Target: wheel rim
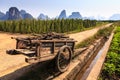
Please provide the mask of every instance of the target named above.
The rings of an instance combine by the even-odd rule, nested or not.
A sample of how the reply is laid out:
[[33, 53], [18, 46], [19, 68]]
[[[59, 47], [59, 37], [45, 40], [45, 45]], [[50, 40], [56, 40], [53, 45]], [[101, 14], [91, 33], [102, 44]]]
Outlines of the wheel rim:
[[71, 53], [69, 49], [70, 48], [65, 47], [60, 53], [58, 59], [58, 66], [60, 70], [61, 71], [65, 71], [67, 68], [70, 62], [71, 58]]

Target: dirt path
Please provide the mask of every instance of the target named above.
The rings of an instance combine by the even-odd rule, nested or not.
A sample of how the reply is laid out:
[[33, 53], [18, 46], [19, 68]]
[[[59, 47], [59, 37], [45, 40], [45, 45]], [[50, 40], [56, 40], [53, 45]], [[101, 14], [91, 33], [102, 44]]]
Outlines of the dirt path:
[[69, 34], [69, 36], [77, 41], [76, 44], [77, 44], [82, 41], [90, 37], [91, 36], [92, 36], [100, 29], [104, 28], [105, 27], [110, 27], [108, 26], [113, 25], [111, 24], [113, 23], [109, 24], [99, 27], [89, 30], [77, 33], [71, 34]]
[[[15, 49], [16, 41], [10, 38], [13, 37], [17, 36], [21, 37], [19, 36], [24, 36], [26, 35], [14, 34], [0, 33], [0, 77], [12, 72], [16, 71], [16, 70], [21, 68], [22, 67], [29, 65], [28, 63], [25, 63], [25, 56], [21, 55], [11, 55], [13, 56], [6, 54], [6, 50], [13, 49]], [[94, 29], [81, 32], [72, 34], [69, 34], [70, 37], [73, 38], [79, 42], [76, 43], [78, 43], [93, 35], [101, 28], [110, 26], [112, 24], [107, 24], [107, 25], [100, 27], [98, 27]]]
[[[10, 38], [13, 36], [19, 36], [14, 34], [12, 34], [0, 33], [0, 43], [1, 41], [0, 46], [0, 76], [2, 76], [6, 74], [10, 73], [16, 70], [17, 69], [19, 69], [19, 66], [23, 66], [24, 64], [27, 65], [29, 64], [25, 63], [23, 62], [25, 62], [24, 59], [25, 57], [22, 55], [13, 55], [13, 56], [6, 54], [6, 50], [13, 49], [15, 49], [16, 41]], [[25, 36], [23, 35], [19, 35], [20, 36]], [[13, 68], [14, 66], [14, 70]], [[18, 67], [15, 67], [16, 66]]]

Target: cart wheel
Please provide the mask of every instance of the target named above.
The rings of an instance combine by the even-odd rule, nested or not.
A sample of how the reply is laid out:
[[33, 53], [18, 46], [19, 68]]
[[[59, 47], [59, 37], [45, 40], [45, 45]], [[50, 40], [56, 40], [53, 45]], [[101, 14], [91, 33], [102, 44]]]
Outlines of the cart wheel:
[[72, 57], [72, 54], [70, 53], [72, 53], [70, 48], [67, 46], [63, 46], [58, 53], [57, 57], [56, 58], [56, 66], [57, 70], [61, 72], [65, 72], [68, 68]]
[[16, 49], [25, 49], [26, 47], [26, 46], [25, 42], [21, 41], [18, 41], [17, 44]]

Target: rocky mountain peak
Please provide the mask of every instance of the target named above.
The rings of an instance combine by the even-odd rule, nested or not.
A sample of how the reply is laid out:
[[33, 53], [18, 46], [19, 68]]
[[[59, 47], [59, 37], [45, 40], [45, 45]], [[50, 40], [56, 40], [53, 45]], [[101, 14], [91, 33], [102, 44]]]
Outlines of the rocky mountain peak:
[[20, 10], [20, 14], [26, 14], [26, 11], [24, 10]]
[[22, 19], [33, 19], [33, 16], [25, 11], [26, 10], [22, 10], [21, 9], [20, 14], [22, 17]]
[[9, 13], [8, 11], [9, 15], [8, 20], [13, 20], [22, 19], [22, 18], [19, 11], [16, 7], [12, 7], [9, 9]]
[[61, 19], [63, 18], [64, 19], [68, 18], [66, 16], [66, 10], [62, 10], [58, 18]]
[[49, 17], [48, 16], [43, 14], [42, 12], [38, 17], [38, 19], [43, 20], [49, 19]]
[[82, 17], [80, 13], [78, 12], [72, 12], [72, 14], [67, 18], [72, 19], [82, 19]]

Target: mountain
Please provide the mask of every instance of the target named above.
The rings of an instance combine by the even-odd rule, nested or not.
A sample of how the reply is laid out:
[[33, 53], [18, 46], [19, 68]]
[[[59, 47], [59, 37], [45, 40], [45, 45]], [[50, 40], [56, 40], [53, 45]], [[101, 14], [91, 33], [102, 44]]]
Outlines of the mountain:
[[23, 19], [24, 19], [24, 14], [25, 16], [26, 12], [25, 10], [21, 10], [20, 13]]
[[21, 9], [20, 14], [22, 17], [22, 19], [33, 19], [33, 16], [25, 11], [26, 10], [22, 10]]
[[[8, 20], [9, 14], [8, 10], [6, 13], [7, 14], [5, 14], [1, 12], [0, 15], [0, 20]], [[2, 14], [1, 15], [1, 13], [2, 13]]]
[[72, 12], [72, 14], [67, 18], [72, 19], [82, 19], [82, 17], [80, 13], [78, 12]]
[[27, 13], [26, 12], [25, 10], [21, 10], [20, 13], [22, 16]]
[[58, 18], [61, 19], [63, 18], [64, 19], [68, 18], [66, 16], [66, 10], [62, 10]]
[[[27, 19], [33, 19], [33, 16], [29, 13], [24, 10], [20, 10], [19, 12], [19, 9], [15, 7], [10, 7], [8, 11], [4, 14], [3, 12], [0, 12], [0, 20], [12, 20]], [[94, 16], [86, 17], [82, 17], [80, 13], [78, 12], [72, 12], [72, 14], [68, 16], [66, 14], [66, 10], [62, 10], [60, 14], [58, 14], [60, 15], [54, 18], [50, 18], [53, 19], [81, 19], [86, 20], [84, 19], [97, 20], [106, 20], [106, 18], [104, 17], [99, 16], [95, 17]], [[111, 16], [108, 20], [120, 20], [120, 14], [115, 14]], [[45, 20], [50, 19], [46, 14], [45, 16], [42, 12], [38, 17], [38, 19]]]
[[108, 19], [111, 20], [120, 20], [120, 14], [114, 14]]
[[22, 19], [22, 15], [21, 17], [20, 12], [16, 7], [11, 7], [9, 10], [8, 15], [9, 13], [8, 20], [15, 20]]
[[6, 15], [4, 13], [0, 12], [0, 20], [3, 20], [3, 17]]
[[33, 19], [33, 16], [31, 14], [27, 13], [25, 15], [24, 13], [23, 19]]
[[13, 20], [26, 19], [33, 19], [33, 16], [32, 15], [28, 13], [24, 10], [19, 11], [19, 9], [15, 7], [12, 7], [8, 9], [10, 10], [5, 13], [7, 14], [5, 14], [1, 12], [0, 13], [0, 20]]
[[1, 12], [0, 13], [0, 20], [7, 20], [9, 16], [9, 12], [7, 10], [6, 14], [5, 14]]
[[38, 19], [42, 20], [46, 20], [50, 18], [48, 16], [43, 14], [42, 12], [38, 17]]
[[3, 18], [5, 18], [2, 20], [8, 20], [9, 14], [8, 10]]

